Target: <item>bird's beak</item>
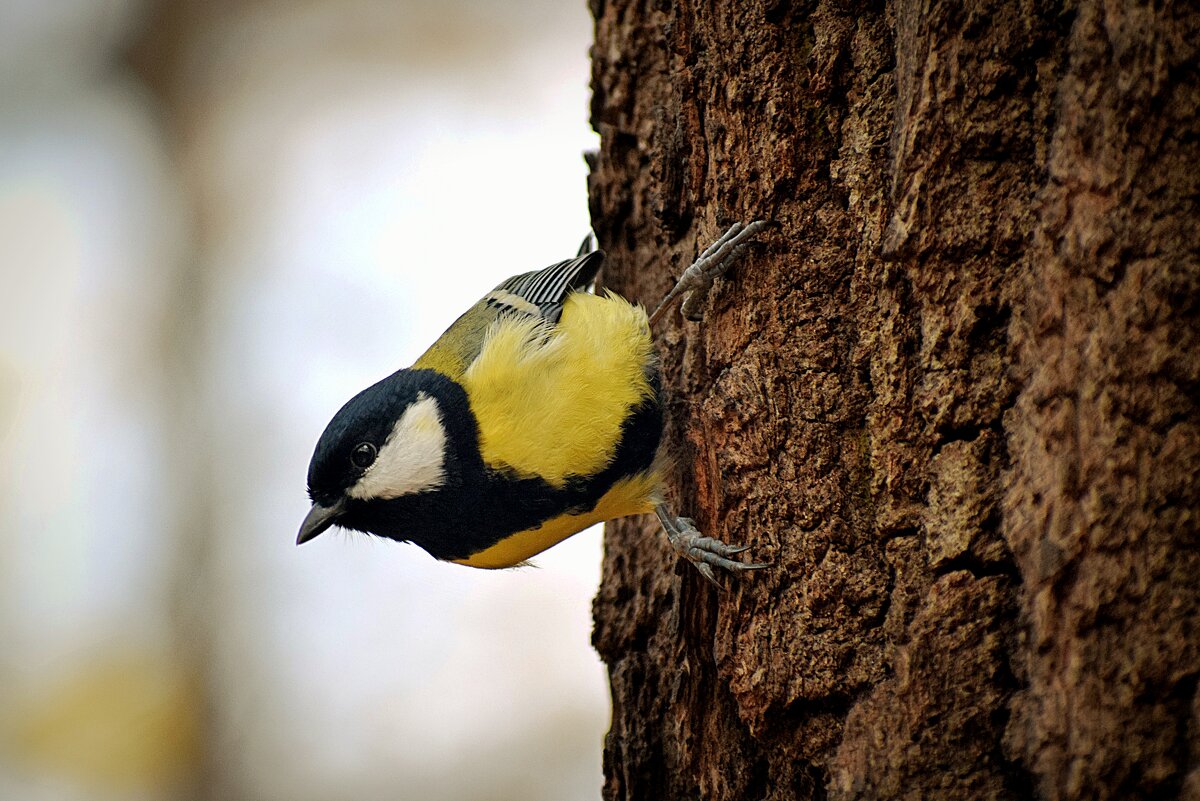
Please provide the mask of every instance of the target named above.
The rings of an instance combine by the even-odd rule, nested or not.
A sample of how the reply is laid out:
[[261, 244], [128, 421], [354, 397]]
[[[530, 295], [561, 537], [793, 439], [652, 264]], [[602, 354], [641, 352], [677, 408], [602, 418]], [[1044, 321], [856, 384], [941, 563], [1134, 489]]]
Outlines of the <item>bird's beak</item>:
[[315, 503], [301, 525], [295, 544], [300, 545], [316, 537], [335, 524], [345, 510], [345, 498], [328, 507]]

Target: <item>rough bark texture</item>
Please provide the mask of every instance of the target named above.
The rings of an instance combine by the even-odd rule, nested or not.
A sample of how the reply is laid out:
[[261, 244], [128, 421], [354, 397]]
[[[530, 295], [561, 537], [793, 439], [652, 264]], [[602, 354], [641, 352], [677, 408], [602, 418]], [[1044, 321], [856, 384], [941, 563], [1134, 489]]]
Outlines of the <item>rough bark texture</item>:
[[610, 668], [615, 712], [605, 749], [607, 799], [975, 798], [1200, 798], [1200, 209], [1200, 13], [1184, 4], [978, 2], [655, 3], [644, 0], [596, 0], [593, 121], [602, 138], [590, 181], [594, 226], [611, 259], [605, 283], [652, 306], [699, 250], [732, 221], [768, 217], [775, 226], [713, 293], [701, 326], [670, 317], [658, 333], [670, 397], [668, 441], [677, 461], [672, 500], [710, 534], [751, 545], [775, 566], [715, 592], [689, 567], [680, 567], [651, 520], [609, 525], [603, 583], [596, 604], [595, 644]]

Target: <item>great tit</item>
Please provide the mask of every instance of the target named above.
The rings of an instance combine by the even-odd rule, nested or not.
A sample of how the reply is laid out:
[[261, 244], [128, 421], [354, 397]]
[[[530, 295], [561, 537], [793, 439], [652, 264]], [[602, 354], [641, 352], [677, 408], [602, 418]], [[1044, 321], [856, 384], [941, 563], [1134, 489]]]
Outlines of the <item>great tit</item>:
[[[673, 515], [662, 500], [663, 469], [658, 454], [663, 422], [661, 379], [646, 311], [615, 294], [587, 292], [605, 258], [602, 251], [583, 252], [578, 257], [507, 279], [468, 310], [409, 368], [399, 370], [356, 395], [336, 413], [317, 443], [306, 477], [312, 506], [299, 531], [296, 544], [307, 542], [334, 525], [418, 545], [436, 558], [480, 568], [510, 568], [597, 522], [656, 510], [673, 547], [715, 584], [712, 566], [735, 571], [765, 567], [728, 558], [746, 549], [701, 535], [691, 520]], [[677, 298], [690, 293], [683, 310], [692, 317], [716, 276], [729, 267], [764, 222], [733, 226], [690, 266], [650, 319], [658, 319]]]

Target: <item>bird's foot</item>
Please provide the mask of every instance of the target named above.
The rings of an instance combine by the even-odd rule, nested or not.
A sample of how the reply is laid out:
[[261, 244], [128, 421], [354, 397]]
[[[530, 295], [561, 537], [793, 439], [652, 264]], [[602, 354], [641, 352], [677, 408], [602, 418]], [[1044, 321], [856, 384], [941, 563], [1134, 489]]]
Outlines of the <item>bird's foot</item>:
[[658, 504], [655, 510], [672, 546], [679, 555], [691, 562], [706, 579], [720, 590], [721, 586], [716, 580], [713, 567], [735, 572], [759, 569], [769, 567], [770, 563], [745, 563], [728, 558], [749, 549], [747, 545], [731, 545], [715, 538], [703, 535], [695, 526], [693, 520], [676, 516], [663, 504]]
[[715, 279], [725, 273], [742, 254], [750, 239], [767, 225], [765, 220], [756, 220], [748, 224], [734, 223], [687, 268], [650, 317], [650, 325], [654, 324], [670, 307], [677, 299], [686, 294], [682, 308], [684, 317], [693, 321], [701, 319], [704, 302]]

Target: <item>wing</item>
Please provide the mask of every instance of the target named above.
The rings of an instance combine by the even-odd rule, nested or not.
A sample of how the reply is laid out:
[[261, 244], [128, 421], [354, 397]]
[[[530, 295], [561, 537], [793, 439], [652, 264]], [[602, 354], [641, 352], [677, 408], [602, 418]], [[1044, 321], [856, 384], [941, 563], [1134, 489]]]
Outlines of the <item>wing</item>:
[[459, 382], [467, 368], [479, 354], [492, 324], [503, 317], [523, 319], [538, 325], [558, 324], [567, 296], [573, 292], [583, 290], [592, 282], [604, 259], [603, 251], [596, 250], [536, 271], [529, 272], [507, 279], [458, 318], [428, 350], [414, 363], [413, 368], [433, 369]]

